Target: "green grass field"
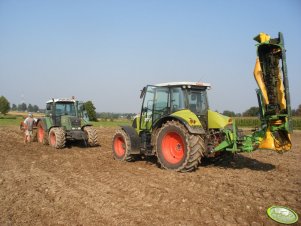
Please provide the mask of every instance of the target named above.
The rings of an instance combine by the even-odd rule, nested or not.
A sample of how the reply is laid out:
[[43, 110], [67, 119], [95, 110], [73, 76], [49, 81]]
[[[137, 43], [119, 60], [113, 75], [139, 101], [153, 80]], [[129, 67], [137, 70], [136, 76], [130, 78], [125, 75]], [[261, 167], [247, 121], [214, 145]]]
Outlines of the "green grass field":
[[[13, 115], [15, 114], [4, 115], [0, 115], [0, 126], [19, 126], [21, 121], [23, 121], [26, 114], [21, 114]], [[258, 118], [254, 117], [236, 117], [234, 118], [238, 127], [245, 127], [251, 128], [258, 127], [260, 126], [260, 122]], [[104, 121], [106, 120], [100, 120], [97, 122], [92, 122], [93, 126], [98, 127], [115, 127], [121, 125], [131, 125], [131, 120], [123, 119], [120, 119], [112, 121], [110, 120]], [[293, 128], [296, 130], [301, 130], [301, 117], [293, 117]]]
[[21, 121], [22, 121], [25, 119], [21, 116], [6, 116], [0, 115], [0, 126], [19, 126]]
[[[0, 126], [19, 126], [20, 124], [24, 119], [26, 115], [27, 114], [19, 114], [17, 115], [10, 114], [6, 115], [0, 115]], [[115, 127], [121, 125], [131, 125], [132, 122], [130, 120], [124, 119], [117, 119], [119, 120], [109, 121], [111, 120], [103, 121], [105, 120], [100, 120], [97, 122], [90, 122], [96, 127]]]
[[131, 120], [123, 119], [117, 119], [119, 120], [109, 121], [111, 120], [106, 121], [100, 120], [97, 122], [92, 122], [93, 126], [108, 127], [114, 127], [122, 125], [131, 125], [132, 123], [132, 121]]

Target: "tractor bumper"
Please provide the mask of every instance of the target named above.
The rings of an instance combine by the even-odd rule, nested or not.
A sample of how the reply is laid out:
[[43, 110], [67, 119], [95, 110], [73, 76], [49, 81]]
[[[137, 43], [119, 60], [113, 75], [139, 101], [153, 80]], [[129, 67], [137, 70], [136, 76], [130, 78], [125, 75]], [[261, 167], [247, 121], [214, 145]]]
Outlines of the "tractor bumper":
[[80, 130], [74, 130], [70, 131], [67, 131], [66, 134], [66, 138], [72, 140], [86, 140], [88, 139], [87, 135], [84, 131]]

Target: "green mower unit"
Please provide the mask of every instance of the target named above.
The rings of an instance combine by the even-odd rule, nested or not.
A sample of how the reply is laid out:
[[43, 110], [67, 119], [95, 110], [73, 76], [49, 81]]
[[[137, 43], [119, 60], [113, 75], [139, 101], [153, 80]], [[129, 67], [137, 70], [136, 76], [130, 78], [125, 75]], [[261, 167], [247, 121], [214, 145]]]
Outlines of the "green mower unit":
[[90, 123], [86, 112], [84, 106], [83, 102], [79, 102], [73, 98], [71, 99], [63, 98], [65, 99], [53, 99], [49, 100], [46, 104], [46, 116], [38, 119], [37, 126], [37, 139], [39, 143], [45, 144], [49, 144], [53, 147], [60, 149], [65, 147], [65, 143], [69, 140], [80, 140], [84, 141], [86, 145], [93, 146], [98, 146], [97, 133]]
[[[184, 172], [195, 170], [203, 157], [215, 157], [223, 152], [252, 152], [258, 148], [274, 150], [278, 152], [288, 151], [291, 147], [290, 136], [291, 129], [290, 118], [291, 118], [289, 93], [283, 37], [279, 32], [279, 37], [275, 39], [265, 37], [264, 41], [259, 40], [258, 49], [258, 61], [261, 67], [255, 66], [254, 75], [259, 87], [257, 93], [260, 109], [261, 128], [250, 135], [244, 135], [239, 132], [233, 119], [210, 110], [207, 98], [207, 92], [210, 88], [210, 83], [188, 82], [173, 82], [147, 86], [142, 89], [141, 94], [143, 101], [140, 115], [135, 118], [132, 126], [122, 126], [118, 129], [113, 137], [112, 146], [114, 158], [121, 161], [133, 161], [139, 156], [156, 156], [159, 164], [166, 169]], [[279, 61], [282, 61], [282, 71], [279, 67]]]

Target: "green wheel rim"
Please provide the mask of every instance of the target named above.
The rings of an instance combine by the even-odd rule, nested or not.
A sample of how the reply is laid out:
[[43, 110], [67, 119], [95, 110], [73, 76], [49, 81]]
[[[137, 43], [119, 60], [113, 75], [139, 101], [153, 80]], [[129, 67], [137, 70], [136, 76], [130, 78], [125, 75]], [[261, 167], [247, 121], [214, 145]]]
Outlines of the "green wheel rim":
[[267, 209], [267, 214], [270, 218], [279, 223], [286, 224], [292, 224], [297, 222], [298, 221], [298, 217], [297, 213], [290, 209], [290, 208], [282, 206], [273, 206]]

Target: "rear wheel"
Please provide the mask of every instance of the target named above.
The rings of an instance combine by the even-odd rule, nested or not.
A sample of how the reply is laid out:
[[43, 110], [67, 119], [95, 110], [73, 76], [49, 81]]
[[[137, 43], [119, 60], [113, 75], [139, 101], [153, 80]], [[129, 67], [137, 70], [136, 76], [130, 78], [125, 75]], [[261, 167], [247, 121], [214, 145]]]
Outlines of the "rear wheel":
[[66, 138], [65, 137], [65, 132], [62, 128], [58, 127], [54, 127], [56, 128], [52, 128], [49, 133], [49, 142], [51, 146], [55, 148], [60, 149], [65, 147]]
[[196, 169], [204, 151], [204, 142], [202, 138], [198, 135], [190, 134], [184, 126], [180, 123], [176, 121], [167, 121], [159, 130], [157, 134], [156, 143], [157, 158], [162, 167], [172, 170], [179, 171], [183, 172], [192, 171]]
[[118, 129], [113, 137], [113, 142], [112, 146], [113, 154], [114, 158], [121, 161], [132, 161], [134, 156], [130, 155], [131, 145], [129, 137], [125, 132], [124, 130], [120, 129]]
[[96, 130], [92, 127], [88, 126], [83, 128], [85, 129], [84, 130], [87, 136], [87, 141], [88, 145], [92, 147], [100, 145], [98, 143], [98, 138]]
[[46, 130], [45, 132], [45, 127], [42, 121], [39, 121], [37, 125], [37, 140], [38, 142], [44, 144], [42, 145], [47, 145], [48, 143], [48, 138]]

